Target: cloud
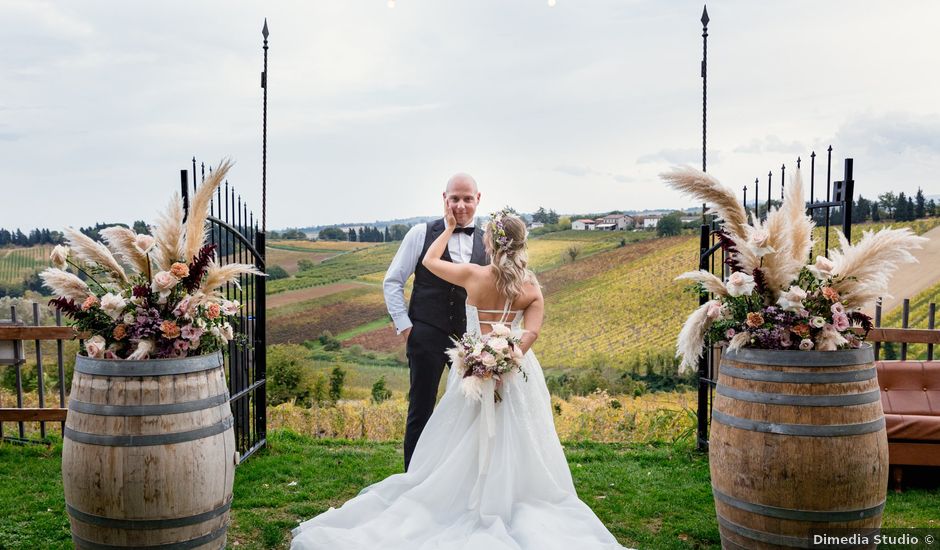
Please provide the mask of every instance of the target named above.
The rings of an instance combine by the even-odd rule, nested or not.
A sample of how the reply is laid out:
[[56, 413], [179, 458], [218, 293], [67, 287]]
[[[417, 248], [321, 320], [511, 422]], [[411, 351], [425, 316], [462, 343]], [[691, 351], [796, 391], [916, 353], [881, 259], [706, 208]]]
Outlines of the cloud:
[[[657, 152], [646, 154], [637, 158], [637, 164], [656, 163], [679, 164], [688, 164], [697, 165], [701, 160], [701, 149], [683, 148], [676, 148], [674, 149], [663, 149]], [[717, 163], [720, 159], [720, 151], [708, 150], [708, 161]]]
[[866, 115], [850, 119], [839, 128], [833, 140], [841, 149], [851, 154], [874, 156], [881, 158], [907, 154], [919, 157], [940, 157], [940, 115], [915, 115], [911, 113], [886, 113], [879, 115]]
[[746, 145], [739, 146], [734, 149], [735, 153], [755, 154], [762, 153], [801, 153], [806, 151], [806, 146], [798, 141], [794, 141], [786, 143], [779, 137], [775, 135], [767, 135], [766, 137], [753, 139]]
[[568, 175], [577, 177], [596, 176], [607, 177], [619, 183], [628, 183], [637, 181], [635, 177], [608, 171], [604, 172], [596, 170], [586, 166], [566, 165], [554, 167], [553, 171]]

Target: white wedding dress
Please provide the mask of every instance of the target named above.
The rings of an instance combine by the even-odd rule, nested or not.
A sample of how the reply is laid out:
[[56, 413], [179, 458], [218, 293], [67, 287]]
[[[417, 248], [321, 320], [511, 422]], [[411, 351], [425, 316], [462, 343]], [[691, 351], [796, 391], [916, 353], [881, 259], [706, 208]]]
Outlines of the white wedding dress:
[[[550, 398], [539, 362], [531, 350], [525, 356], [523, 367], [529, 380], [516, 373], [505, 380], [499, 391], [503, 401], [494, 405], [491, 397], [484, 397], [483, 403], [466, 398], [460, 387], [461, 376], [456, 369], [449, 369], [446, 391], [421, 434], [407, 472], [391, 476], [368, 487], [338, 509], [332, 508], [294, 528], [291, 549], [318, 550], [605, 550], [624, 549], [576, 493], [569, 468], [554, 426]], [[480, 334], [479, 311], [473, 306], [467, 305], [467, 330]], [[521, 336], [522, 311], [516, 311], [511, 327], [514, 333]]]

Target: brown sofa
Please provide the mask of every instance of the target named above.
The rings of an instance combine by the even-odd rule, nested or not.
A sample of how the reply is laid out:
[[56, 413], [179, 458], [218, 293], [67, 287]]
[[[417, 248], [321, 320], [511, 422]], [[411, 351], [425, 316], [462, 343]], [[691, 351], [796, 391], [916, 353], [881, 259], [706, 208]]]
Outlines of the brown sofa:
[[885, 417], [889, 448], [889, 459], [896, 488], [900, 487], [902, 472], [901, 466], [940, 466], [940, 361], [879, 361], [876, 365]]

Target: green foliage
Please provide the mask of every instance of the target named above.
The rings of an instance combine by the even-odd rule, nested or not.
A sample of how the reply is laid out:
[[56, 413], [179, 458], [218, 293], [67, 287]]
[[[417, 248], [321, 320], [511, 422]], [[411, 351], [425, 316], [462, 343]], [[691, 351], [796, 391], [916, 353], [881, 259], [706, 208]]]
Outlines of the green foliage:
[[391, 391], [387, 389], [384, 374], [375, 383], [372, 387], [371, 394], [373, 403], [380, 403], [392, 397]]
[[572, 263], [576, 261], [577, 257], [581, 254], [581, 247], [572, 245], [567, 248], [565, 252], [566, 256]]
[[657, 224], [657, 235], [661, 237], [668, 236], [675, 236], [681, 234], [682, 229], [681, 212], [673, 212], [662, 217]]
[[348, 240], [348, 234], [343, 230], [337, 227], [329, 227], [320, 231], [318, 235], [318, 239], [323, 240], [327, 240], [344, 241]]
[[312, 402], [311, 396], [313, 385], [302, 363], [303, 357], [300, 357], [294, 347], [275, 344], [267, 348], [267, 376], [266, 387], [267, 399], [272, 406], [294, 400], [302, 406], [310, 406]]
[[335, 403], [342, 397], [343, 388], [346, 375], [346, 371], [340, 366], [335, 366], [331, 372], [330, 379], [329, 396], [331, 401]]
[[[286, 270], [282, 267], [278, 265], [273, 265], [267, 269], [267, 280], [274, 280], [283, 279], [289, 277], [289, 275]], [[297, 263], [304, 262], [308, 260], [301, 260]]]
[[342, 345], [340, 341], [334, 337], [330, 331], [323, 331], [318, 339], [319, 343], [323, 346], [324, 351], [335, 351], [341, 349]]

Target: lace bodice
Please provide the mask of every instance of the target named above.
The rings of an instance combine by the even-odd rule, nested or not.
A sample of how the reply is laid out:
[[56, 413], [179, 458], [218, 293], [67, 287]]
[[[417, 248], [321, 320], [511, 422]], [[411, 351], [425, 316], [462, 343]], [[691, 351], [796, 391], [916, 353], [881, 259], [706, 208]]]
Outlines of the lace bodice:
[[466, 304], [467, 332], [477, 335], [482, 335], [481, 325], [484, 324], [490, 325], [497, 324], [499, 320], [487, 320], [481, 321], [478, 313], [506, 314], [504, 322], [509, 324], [511, 331], [515, 334], [521, 334], [522, 330], [522, 323], [524, 310], [493, 310], [480, 310], [474, 305]]

